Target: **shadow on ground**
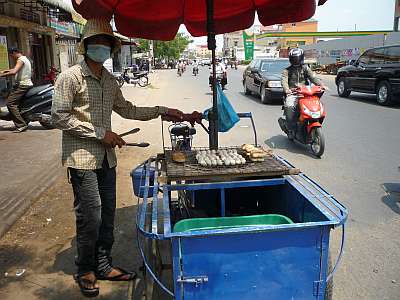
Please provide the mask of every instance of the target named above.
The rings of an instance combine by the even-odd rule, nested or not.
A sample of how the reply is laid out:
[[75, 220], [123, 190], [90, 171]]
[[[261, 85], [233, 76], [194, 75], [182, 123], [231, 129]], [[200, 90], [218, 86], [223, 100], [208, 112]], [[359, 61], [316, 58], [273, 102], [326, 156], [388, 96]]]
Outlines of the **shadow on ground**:
[[382, 197], [382, 202], [392, 209], [395, 213], [400, 214], [400, 183], [383, 183], [382, 186], [386, 193], [386, 195]]
[[[113, 265], [120, 266], [125, 269], [137, 271], [138, 267], [142, 264], [139, 258], [139, 253], [136, 246], [136, 229], [135, 224], [136, 206], [127, 206], [129, 207], [118, 208], [116, 211], [115, 232], [114, 230], [115, 240], [112, 252], [113, 261]], [[62, 272], [72, 276], [76, 271], [74, 263], [76, 254], [76, 238], [74, 238], [69, 245], [57, 254], [53, 265], [49, 268], [48, 272]]]
[[[367, 94], [352, 93], [349, 97], [344, 98], [340, 97], [336, 94], [332, 94], [329, 96], [331, 96], [339, 101], [350, 101], [362, 103], [366, 104], [371, 105], [383, 107], [376, 102], [376, 97], [375, 95]], [[393, 103], [394, 104], [385, 107], [395, 109], [400, 109], [400, 103]]]
[[288, 138], [284, 135], [275, 135], [277, 136], [273, 136], [263, 142], [267, 145], [272, 149], [275, 149], [286, 150], [289, 152], [309, 157], [316, 159], [319, 159], [311, 153], [311, 151], [309, 147], [293, 141], [293, 142], [288, 140]]

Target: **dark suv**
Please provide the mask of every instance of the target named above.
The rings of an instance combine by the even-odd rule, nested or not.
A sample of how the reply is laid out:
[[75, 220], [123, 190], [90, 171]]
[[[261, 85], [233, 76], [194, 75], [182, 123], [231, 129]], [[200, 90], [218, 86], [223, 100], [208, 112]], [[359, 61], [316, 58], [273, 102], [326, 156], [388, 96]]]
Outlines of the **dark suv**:
[[345, 67], [339, 69], [336, 79], [337, 90], [340, 97], [348, 97], [352, 91], [365, 93], [376, 94], [377, 102], [381, 105], [388, 105], [396, 101], [400, 102], [400, 45], [381, 47], [368, 50], [360, 56], [358, 60]]

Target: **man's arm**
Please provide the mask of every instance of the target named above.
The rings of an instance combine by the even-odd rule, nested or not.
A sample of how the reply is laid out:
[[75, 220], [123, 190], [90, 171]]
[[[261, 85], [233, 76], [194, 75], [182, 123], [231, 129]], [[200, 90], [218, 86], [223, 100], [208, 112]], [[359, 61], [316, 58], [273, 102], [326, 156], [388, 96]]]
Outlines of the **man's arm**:
[[74, 98], [79, 86], [78, 80], [74, 75], [62, 73], [59, 76], [55, 84], [55, 86], [52, 107], [52, 121], [55, 127], [59, 129], [70, 133], [81, 138], [91, 138], [101, 140], [105, 137], [106, 129], [102, 127], [93, 126], [91, 123], [78, 120], [72, 111]]
[[315, 85], [319, 86], [323, 86], [323, 84], [321, 80], [315, 76], [314, 72], [312, 71], [310, 67], [306, 66], [305, 69], [305, 71], [306, 75], [311, 82]]
[[113, 110], [117, 113], [124, 118], [145, 121], [158, 118], [160, 116], [166, 115], [168, 111], [167, 107], [160, 106], [152, 107], [138, 107], [134, 105], [130, 102], [126, 100], [122, 94], [121, 90], [118, 87], [117, 94], [114, 100], [113, 106]]
[[285, 94], [290, 94], [291, 91], [289, 86], [288, 77], [289, 79], [288, 70], [286, 69], [282, 72], [282, 76], [281, 83]]
[[19, 59], [18, 59], [14, 68], [6, 70], [4, 70], [0, 73], [0, 77], [8, 76], [12, 76], [18, 73], [22, 67], [24, 63]]

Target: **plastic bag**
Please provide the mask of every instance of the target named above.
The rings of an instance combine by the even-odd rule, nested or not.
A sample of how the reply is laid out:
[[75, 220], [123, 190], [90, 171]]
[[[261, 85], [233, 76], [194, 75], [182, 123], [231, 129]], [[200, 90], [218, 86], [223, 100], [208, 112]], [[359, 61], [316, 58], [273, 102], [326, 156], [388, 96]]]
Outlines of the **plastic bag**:
[[[226, 132], [230, 130], [240, 119], [239, 117], [231, 105], [228, 99], [222, 90], [221, 86], [218, 83], [217, 88], [217, 96], [218, 118], [218, 132]], [[203, 114], [204, 118], [208, 121], [208, 114], [213, 108], [208, 108], [210, 109], [205, 110]]]

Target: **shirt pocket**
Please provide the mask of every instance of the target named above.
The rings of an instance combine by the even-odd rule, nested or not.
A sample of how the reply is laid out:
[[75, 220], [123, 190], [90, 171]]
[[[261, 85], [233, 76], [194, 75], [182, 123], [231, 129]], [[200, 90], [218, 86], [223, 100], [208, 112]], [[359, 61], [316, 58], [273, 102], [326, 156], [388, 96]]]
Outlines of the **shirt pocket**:
[[82, 86], [77, 96], [77, 105], [76, 109], [83, 117], [85, 122], [90, 122], [96, 126], [102, 126], [102, 97], [101, 88], [98, 82], [94, 79], [87, 77], [82, 82]]

